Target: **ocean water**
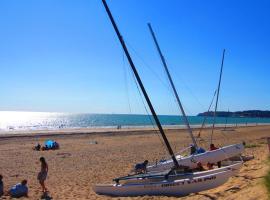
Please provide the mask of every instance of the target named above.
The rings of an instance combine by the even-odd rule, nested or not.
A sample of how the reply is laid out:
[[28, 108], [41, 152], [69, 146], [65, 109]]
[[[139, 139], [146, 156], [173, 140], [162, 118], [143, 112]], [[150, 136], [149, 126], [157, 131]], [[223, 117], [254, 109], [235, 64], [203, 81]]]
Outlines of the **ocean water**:
[[[107, 128], [115, 128], [120, 125], [122, 127], [153, 126], [154, 122], [153, 117], [146, 115], [124, 114], [80, 114], [60, 113], [38, 112], [26, 112], [4, 111], [0, 111], [0, 131], [28, 130], [54, 130], [66, 128], [100, 128], [98, 127]], [[270, 118], [234, 118], [216, 117], [216, 124], [229, 124], [233, 125], [240, 124], [263, 124], [270, 123]], [[159, 118], [162, 124], [162, 125], [171, 126], [184, 125], [182, 117], [178, 116], [168, 115], [159, 115]], [[205, 118], [196, 116], [189, 116], [188, 119], [191, 125], [196, 126], [200, 126]], [[206, 122], [206, 124], [210, 124], [213, 122], [213, 118], [209, 117]]]

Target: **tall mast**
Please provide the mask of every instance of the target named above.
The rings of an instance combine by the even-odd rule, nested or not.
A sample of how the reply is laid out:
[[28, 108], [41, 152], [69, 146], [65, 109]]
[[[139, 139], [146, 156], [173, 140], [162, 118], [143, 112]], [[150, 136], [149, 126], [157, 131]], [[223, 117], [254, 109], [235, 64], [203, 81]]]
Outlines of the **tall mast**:
[[216, 118], [217, 107], [219, 98], [219, 94], [221, 81], [223, 68], [224, 60], [225, 52], [225, 48], [223, 51], [222, 60], [220, 72], [218, 87], [217, 94], [216, 102], [215, 106], [214, 117], [213, 125], [212, 125], [211, 140], [210, 138], [211, 144], [213, 139], [213, 134], [215, 126]]
[[172, 149], [169, 143], [164, 131], [158, 118], [153, 107], [151, 102], [145, 89], [141, 80], [134, 64], [131, 58], [129, 53], [122, 36], [121, 35], [115, 22], [112, 15], [106, 2], [106, 0], [102, 0], [104, 6], [112, 24], [120, 42], [128, 60], [133, 72], [140, 87], [148, 105], [151, 112], [159, 130], [161, 134], [166, 146], [169, 153], [173, 161], [176, 168], [178, 168], [180, 167], [176, 159]]
[[178, 104], [183, 116], [185, 124], [186, 125], [190, 136], [196, 149], [198, 148], [196, 141], [193, 135], [192, 130], [191, 128], [188, 120], [181, 102], [178, 94], [175, 87], [168, 69], [167, 64], [163, 55], [160, 48], [153, 30], [150, 23], [148, 23], [148, 25], [150, 32], [152, 36], [158, 52], [159, 54], [164, 67], [170, 83], [177, 101]]

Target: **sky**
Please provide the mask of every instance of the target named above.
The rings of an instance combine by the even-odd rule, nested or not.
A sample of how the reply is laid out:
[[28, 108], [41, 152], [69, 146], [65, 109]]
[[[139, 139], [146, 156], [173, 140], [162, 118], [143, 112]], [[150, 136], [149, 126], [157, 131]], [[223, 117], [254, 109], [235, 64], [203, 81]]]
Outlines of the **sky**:
[[[218, 110], [228, 110], [233, 111], [253, 109], [270, 110], [270, 86], [269, 82], [270, 66], [270, 23], [270, 2], [266, 0], [255, 1], [247, 0], [229, 1], [199, 0], [169, 0], [165, 1], [147, 0], [106, 0], [109, 6], [122, 35], [125, 41], [152, 102], [158, 114], [176, 114], [180, 113], [152, 39], [147, 26], [148, 21], [152, 25], [167, 63], [181, 100], [188, 115], [194, 115], [207, 110], [214, 92], [217, 87], [223, 48], [226, 52], [219, 101]], [[32, 111], [88, 113], [125, 113], [129, 114], [146, 113], [145, 106], [138, 90], [126, 58], [103, 6], [101, 0], [0, 0], [0, 90], [1, 94], [0, 103], [0, 111]]]

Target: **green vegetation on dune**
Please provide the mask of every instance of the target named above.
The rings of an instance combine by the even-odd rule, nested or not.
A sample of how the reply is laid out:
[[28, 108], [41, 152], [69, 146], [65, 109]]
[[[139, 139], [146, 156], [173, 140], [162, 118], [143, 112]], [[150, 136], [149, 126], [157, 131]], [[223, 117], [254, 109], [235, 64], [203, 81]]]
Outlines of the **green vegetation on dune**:
[[245, 148], [253, 148], [260, 147], [262, 145], [256, 144], [247, 144], [246, 143]]

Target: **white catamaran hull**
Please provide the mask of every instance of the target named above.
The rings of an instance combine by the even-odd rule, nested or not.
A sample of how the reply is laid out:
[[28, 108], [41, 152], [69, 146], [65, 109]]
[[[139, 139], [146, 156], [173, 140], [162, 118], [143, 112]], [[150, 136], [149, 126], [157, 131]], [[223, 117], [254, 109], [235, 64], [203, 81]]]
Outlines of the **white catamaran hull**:
[[[232, 170], [232, 176], [236, 175], [239, 171], [243, 163], [242, 161], [237, 161], [232, 164], [218, 168], [213, 169], [211, 170], [201, 171], [190, 173], [178, 174], [170, 175], [169, 180], [186, 179], [195, 179], [193, 178], [209, 175], [216, 173]], [[131, 179], [127, 179], [125, 180], [125, 184], [130, 183], [149, 183], [155, 181], [160, 181], [164, 180], [164, 176], [155, 176], [157, 177], [145, 178]]]
[[184, 179], [166, 180], [156, 182], [155, 181], [147, 183], [136, 183], [118, 184], [96, 185], [93, 190], [98, 194], [112, 196], [136, 196], [151, 195], [174, 196], [184, 196], [189, 194], [198, 192], [214, 188], [219, 186], [225, 183], [232, 176], [233, 172], [232, 170], [228, 170], [201, 176]]
[[[196, 168], [199, 161], [202, 165], [206, 165], [208, 163], [216, 163], [223, 160], [239, 155], [244, 152], [244, 148], [243, 144], [232, 144], [234, 145], [225, 146], [216, 150], [211, 151], [207, 151], [204, 153], [192, 155], [185, 157], [176, 156], [178, 161], [179, 165], [191, 167], [189, 168]], [[160, 171], [167, 170], [173, 167], [174, 165], [173, 161], [171, 160], [165, 160], [167, 161], [157, 163], [156, 165], [152, 165], [147, 167], [147, 172]]]

